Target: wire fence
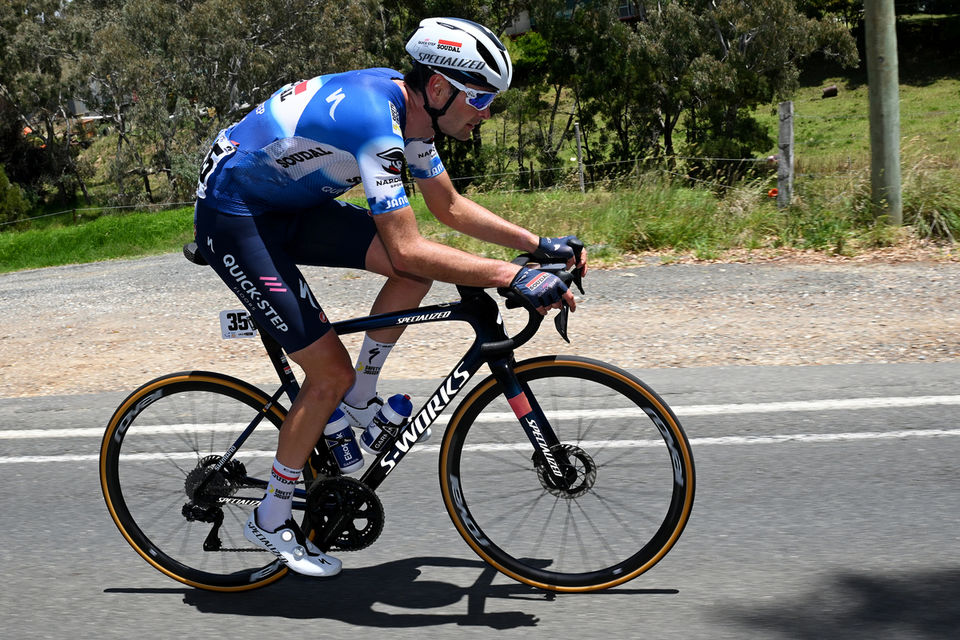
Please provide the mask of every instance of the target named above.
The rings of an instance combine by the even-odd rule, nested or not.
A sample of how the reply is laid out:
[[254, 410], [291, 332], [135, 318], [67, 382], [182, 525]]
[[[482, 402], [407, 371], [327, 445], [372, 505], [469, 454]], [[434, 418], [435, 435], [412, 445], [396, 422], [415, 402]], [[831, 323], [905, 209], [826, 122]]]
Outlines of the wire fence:
[[[652, 157], [637, 157], [625, 160], [577, 164], [570, 166], [519, 168], [515, 170], [451, 177], [454, 185], [477, 185], [479, 189], [505, 194], [557, 190], [570, 191], [581, 187], [590, 188], [616, 183], [622, 185], [631, 174], [640, 175], [654, 173], [701, 186], [715, 191], [730, 192], [756, 193], [756, 185], [745, 186], [693, 175], [688, 171], [676, 170], [677, 166], [686, 163], [700, 163], [713, 166], [722, 163], [744, 167], [765, 165], [776, 167], [776, 155], [754, 158], [743, 158], [673, 155]], [[194, 205], [192, 200], [171, 202], [82, 207], [76, 207], [15, 220], [0, 222], [0, 228], [68, 214], [76, 221], [83, 213], [149, 209], [160, 210]], [[833, 172], [798, 170], [795, 177], [814, 180], [847, 175], [856, 168], [851, 158], [847, 168]], [[869, 114], [851, 114], [826, 116], [796, 113], [795, 119], [828, 121], [869, 120]], [[955, 115], [960, 119], [960, 109], [941, 109], [934, 111], [901, 111], [901, 117], [932, 118]], [[598, 179], [588, 178], [596, 175], [603, 176]], [[802, 150], [802, 141], [795, 146]], [[629, 166], [630, 170], [622, 171]]]

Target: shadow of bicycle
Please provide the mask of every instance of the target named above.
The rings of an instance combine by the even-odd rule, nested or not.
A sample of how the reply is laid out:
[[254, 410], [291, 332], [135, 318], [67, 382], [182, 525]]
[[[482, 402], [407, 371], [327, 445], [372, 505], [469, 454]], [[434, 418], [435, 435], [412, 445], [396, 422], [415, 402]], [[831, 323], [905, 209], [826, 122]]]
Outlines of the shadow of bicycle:
[[[487, 627], [500, 630], [537, 626], [539, 618], [521, 610], [486, 612], [488, 600], [551, 602], [558, 594], [542, 591], [519, 583], [493, 584], [497, 571], [478, 560], [464, 560], [442, 557], [418, 557], [355, 569], [344, 569], [340, 575], [331, 579], [313, 579], [291, 574], [274, 584], [256, 591], [228, 594], [189, 589], [168, 590], [184, 593], [184, 603], [204, 613], [280, 617], [309, 620], [328, 619], [359, 626], [389, 628], [406, 628], [450, 624]], [[425, 568], [436, 569], [455, 568], [480, 571], [474, 583], [467, 587], [443, 581], [421, 579]], [[593, 595], [677, 594], [676, 589], [657, 589], [637, 590], [619, 588]], [[432, 609], [448, 608], [466, 600], [466, 613], [426, 612]], [[140, 590], [107, 589], [111, 592], [144, 591]]]

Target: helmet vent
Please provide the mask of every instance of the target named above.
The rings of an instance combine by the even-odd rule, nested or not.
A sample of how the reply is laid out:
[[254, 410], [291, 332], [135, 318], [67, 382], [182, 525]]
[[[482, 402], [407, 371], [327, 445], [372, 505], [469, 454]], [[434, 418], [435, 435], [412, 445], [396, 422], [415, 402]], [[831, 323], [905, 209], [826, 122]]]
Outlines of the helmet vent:
[[478, 41], [477, 46], [478, 52], [486, 64], [493, 69], [499, 74], [503, 73], [501, 66], [486, 46], [479, 42]]

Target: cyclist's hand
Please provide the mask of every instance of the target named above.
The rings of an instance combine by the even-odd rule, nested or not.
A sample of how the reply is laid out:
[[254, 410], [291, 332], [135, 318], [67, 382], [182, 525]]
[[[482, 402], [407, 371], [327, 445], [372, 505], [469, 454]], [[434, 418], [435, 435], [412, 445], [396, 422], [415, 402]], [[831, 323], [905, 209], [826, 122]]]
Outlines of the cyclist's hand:
[[532, 253], [537, 258], [543, 260], [554, 260], [563, 261], [569, 268], [573, 267], [575, 262], [577, 267], [581, 269], [581, 275], [585, 275], [587, 270], [586, 249], [582, 249], [579, 260], [570, 244], [570, 240], [582, 245], [579, 239], [573, 235], [560, 237], [540, 237], [537, 250]]
[[573, 295], [559, 278], [551, 274], [531, 269], [522, 266], [510, 285], [510, 289], [524, 298], [533, 307], [543, 315], [551, 308], [560, 308], [565, 302], [571, 310], [575, 310], [576, 305]]

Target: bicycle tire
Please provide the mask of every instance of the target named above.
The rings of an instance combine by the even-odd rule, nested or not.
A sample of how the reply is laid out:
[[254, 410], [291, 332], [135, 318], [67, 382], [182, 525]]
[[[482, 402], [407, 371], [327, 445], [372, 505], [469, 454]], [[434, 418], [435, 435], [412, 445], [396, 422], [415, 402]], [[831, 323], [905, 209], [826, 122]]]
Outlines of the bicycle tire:
[[445, 507], [461, 537], [486, 562], [512, 579], [542, 589], [561, 592], [599, 591], [632, 580], [658, 563], [677, 541], [689, 519], [694, 499], [695, 471], [689, 442], [673, 412], [650, 387], [624, 370], [596, 360], [573, 356], [548, 356], [519, 362], [513, 369], [521, 382], [528, 385], [570, 458], [576, 462], [580, 476], [574, 492], [550, 486], [548, 474], [537, 470], [535, 452], [504, 397], [501, 386], [492, 376], [479, 383], [458, 406], [444, 434], [439, 457], [441, 490]]
[[109, 421], [100, 450], [100, 482], [106, 505], [121, 534], [143, 559], [164, 574], [184, 584], [212, 591], [243, 591], [265, 586], [284, 576], [288, 569], [277, 559], [248, 542], [243, 535], [245, 519], [263, 496], [263, 489], [235, 481], [239, 477], [247, 477], [247, 467], [256, 468], [258, 478], [268, 479], [276, 444], [276, 430], [260, 425], [232, 460], [244, 466], [242, 474], [234, 465], [208, 491], [240, 502], [249, 497], [248, 504], [220, 504], [222, 525], [216, 533], [222, 550], [204, 550], [204, 543], [214, 526], [213, 522], [189, 521], [182, 509], [192, 499], [187, 495], [208, 470], [208, 466], [222, 455], [258, 413], [279, 429], [287, 411], [279, 404], [271, 403], [268, 395], [244, 381], [217, 373], [196, 371], [171, 374], [145, 383], [122, 402]]

